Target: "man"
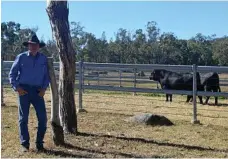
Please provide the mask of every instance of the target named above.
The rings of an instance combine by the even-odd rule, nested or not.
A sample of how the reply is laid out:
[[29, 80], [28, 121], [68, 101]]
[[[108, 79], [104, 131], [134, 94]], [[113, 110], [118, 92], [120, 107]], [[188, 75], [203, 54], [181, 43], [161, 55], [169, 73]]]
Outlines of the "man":
[[29, 151], [30, 142], [30, 138], [28, 130], [28, 120], [30, 104], [34, 106], [38, 120], [38, 128], [37, 132], [36, 145], [37, 151], [44, 151], [43, 142], [44, 137], [46, 132], [47, 122], [46, 110], [45, 106], [44, 95], [47, 88], [49, 84], [49, 76], [47, 66], [47, 57], [43, 54], [39, 52], [39, 48], [44, 47], [45, 43], [40, 42], [37, 36], [33, 35], [29, 41], [22, 44], [27, 47], [28, 47], [28, 51], [22, 53], [17, 56], [13, 64], [9, 74], [9, 79], [12, 86], [14, 90], [18, 93], [19, 101], [19, 106], [18, 110], [19, 116], [19, 132], [21, 147], [22, 152], [26, 152]]

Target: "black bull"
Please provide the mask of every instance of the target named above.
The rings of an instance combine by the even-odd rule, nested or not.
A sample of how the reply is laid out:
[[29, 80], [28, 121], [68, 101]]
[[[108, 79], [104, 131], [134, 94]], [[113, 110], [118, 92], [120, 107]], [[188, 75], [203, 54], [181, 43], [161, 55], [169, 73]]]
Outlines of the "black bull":
[[[189, 73], [177, 73], [161, 69], [156, 69], [158, 70], [155, 70], [151, 73], [150, 80], [158, 81], [163, 89], [174, 90], [187, 90], [192, 91], [193, 87], [193, 74]], [[200, 77], [199, 73], [196, 74], [197, 86], [197, 90], [202, 91], [204, 90], [203, 86], [201, 84]], [[170, 101], [172, 101], [172, 94], [166, 94], [166, 102], [170, 96]], [[187, 101], [185, 102], [189, 102], [192, 96], [187, 95]], [[203, 96], [198, 96], [201, 104], [203, 104], [202, 97]]]
[[[210, 92], [221, 92], [219, 81], [219, 77], [218, 73], [214, 72], [211, 72], [207, 73], [200, 73], [200, 76], [201, 84], [204, 88], [205, 91]], [[207, 96], [206, 99], [205, 104], [209, 104], [208, 103], [210, 96]], [[218, 105], [218, 97], [215, 97], [215, 105]]]

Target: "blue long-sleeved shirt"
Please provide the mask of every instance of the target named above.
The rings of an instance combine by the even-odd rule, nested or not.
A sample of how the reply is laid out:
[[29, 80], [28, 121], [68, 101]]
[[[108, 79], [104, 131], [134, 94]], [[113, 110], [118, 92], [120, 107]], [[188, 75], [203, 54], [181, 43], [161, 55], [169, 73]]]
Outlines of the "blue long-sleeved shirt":
[[22, 53], [17, 56], [11, 68], [9, 75], [9, 79], [12, 86], [15, 91], [18, 88], [19, 84], [25, 84], [33, 86], [37, 86], [41, 88], [46, 90], [48, 86], [50, 81], [47, 66], [47, 57], [43, 54], [38, 52], [36, 56], [30, 55], [29, 51]]

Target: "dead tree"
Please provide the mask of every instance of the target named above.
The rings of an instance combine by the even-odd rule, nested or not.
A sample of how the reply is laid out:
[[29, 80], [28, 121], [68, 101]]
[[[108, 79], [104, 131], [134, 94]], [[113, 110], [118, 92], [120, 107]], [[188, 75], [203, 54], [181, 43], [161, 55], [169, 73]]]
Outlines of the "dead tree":
[[[2, 87], [4, 87], [3, 83], [3, 79], [1, 79], [1, 106], [5, 106], [4, 99], [3, 91], [4, 92], [3, 90], [4, 88]], [[3, 61], [1, 58], [1, 73], [3, 78], [3, 72], [4, 74], [3, 67]]]
[[77, 134], [77, 122], [76, 109], [74, 95], [75, 80], [76, 64], [75, 65], [76, 59], [75, 52], [73, 48], [72, 41], [70, 34], [68, 16], [69, 12], [68, 5], [68, 1], [63, 1], [47, 0], [47, 6], [46, 10], [49, 17], [53, 35], [54, 35], [59, 53], [60, 63], [59, 86], [59, 100], [60, 108], [61, 122], [65, 133], [72, 133]]
[[1, 87], [1, 106], [5, 106], [3, 93], [3, 84]]
[[59, 105], [58, 89], [56, 80], [55, 75], [53, 64], [53, 60], [52, 58], [48, 58], [48, 67], [50, 79], [51, 91], [51, 120], [52, 132], [54, 144], [58, 146], [59, 145], [63, 145], [64, 143], [64, 138], [63, 129], [60, 122]]

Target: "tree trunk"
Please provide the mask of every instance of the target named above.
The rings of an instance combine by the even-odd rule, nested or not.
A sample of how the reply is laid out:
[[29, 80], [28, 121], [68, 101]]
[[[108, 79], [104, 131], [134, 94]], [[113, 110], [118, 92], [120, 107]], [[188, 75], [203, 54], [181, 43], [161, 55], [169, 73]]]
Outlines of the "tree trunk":
[[[3, 89], [3, 80], [1, 77], [1, 106], [5, 106], [4, 100]], [[1, 72], [3, 78], [3, 61], [1, 58]]]
[[67, 5], [68, 5], [67, 1], [57, 1], [51, 0], [47, 2], [47, 7], [46, 11], [47, 11], [54, 36], [55, 37], [59, 53], [60, 61], [59, 87], [59, 95], [61, 122], [65, 133], [77, 133], [77, 122], [76, 109], [74, 95], [75, 78], [76, 66], [75, 52], [73, 49], [72, 40], [70, 34], [68, 16], [69, 11]]
[[59, 112], [59, 106], [58, 89], [56, 80], [55, 75], [53, 64], [53, 60], [52, 58], [48, 58], [48, 67], [50, 79], [51, 91], [51, 122], [53, 138], [54, 144], [58, 146], [59, 145], [63, 145], [64, 143], [64, 138], [63, 129], [60, 123]]
[[4, 100], [3, 89], [3, 83], [1, 86], [1, 106], [5, 106]]

